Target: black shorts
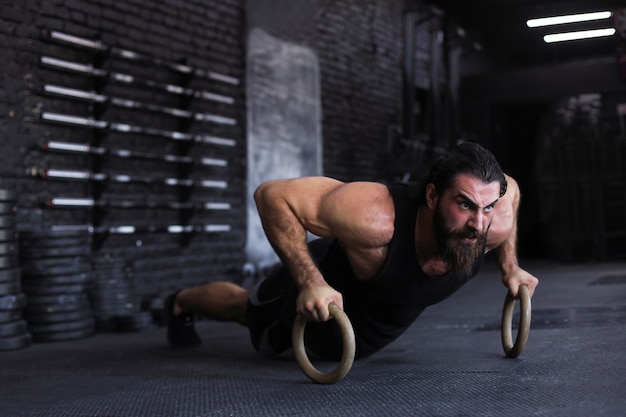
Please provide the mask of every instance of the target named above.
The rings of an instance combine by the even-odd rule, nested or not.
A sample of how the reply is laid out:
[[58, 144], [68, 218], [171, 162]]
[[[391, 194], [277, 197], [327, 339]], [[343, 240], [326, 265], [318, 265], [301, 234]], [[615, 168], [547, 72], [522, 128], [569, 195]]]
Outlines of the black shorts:
[[[260, 282], [252, 291], [248, 300], [247, 311], [248, 325], [253, 345], [256, 350], [266, 355], [277, 355], [284, 352], [292, 347], [292, 330], [296, 315], [296, 303], [298, 291], [293, 279], [285, 267], [280, 266], [267, 278]], [[305, 330], [305, 346], [313, 353], [321, 357], [334, 360], [338, 360], [341, 356], [343, 350], [341, 333], [334, 319], [323, 323], [308, 323]], [[329, 242], [325, 239], [321, 239], [309, 246], [314, 259], [320, 259], [324, 254]]]

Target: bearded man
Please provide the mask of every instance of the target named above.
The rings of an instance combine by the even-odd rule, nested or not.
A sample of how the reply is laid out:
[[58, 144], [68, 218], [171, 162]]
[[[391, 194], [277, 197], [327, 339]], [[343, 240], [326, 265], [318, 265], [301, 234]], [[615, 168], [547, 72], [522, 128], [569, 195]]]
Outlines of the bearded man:
[[[518, 266], [516, 254], [517, 221], [520, 193], [517, 182], [504, 174], [493, 155], [479, 144], [461, 143], [435, 161], [427, 177], [419, 184], [401, 183], [389, 185], [373, 182], [343, 182], [322, 176], [270, 181], [262, 184], [254, 195], [266, 236], [283, 263], [275, 272], [251, 289], [245, 289], [229, 282], [212, 282], [199, 287], [176, 291], [166, 301], [168, 340], [172, 346], [198, 345], [200, 341], [193, 324], [194, 313], [218, 320], [238, 322], [248, 327], [255, 350], [276, 355], [291, 347], [291, 330], [297, 313], [302, 314], [310, 321], [305, 336], [306, 347], [317, 355], [330, 359], [340, 358], [342, 350], [341, 334], [334, 320], [330, 320], [328, 305], [334, 303], [346, 312], [354, 328], [357, 358], [367, 357], [399, 337], [427, 307], [450, 296], [479, 272], [487, 252], [495, 249], [501, 269], [503, 282], [515, 297], [521, 284], [528, 285], [531, 296], [539, 280]], [[307, 243], [307, 231], [321, 238]]]

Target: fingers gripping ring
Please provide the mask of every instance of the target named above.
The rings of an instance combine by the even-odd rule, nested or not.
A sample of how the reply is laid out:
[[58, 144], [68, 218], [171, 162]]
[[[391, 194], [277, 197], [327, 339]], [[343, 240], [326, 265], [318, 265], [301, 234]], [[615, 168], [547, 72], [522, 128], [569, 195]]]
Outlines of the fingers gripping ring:
[[307, 321], [302, 315], [298, 315], [294, 323], [292, 341], [296, 359], [305, 375], [314, 382], [322, 384], [332, 384], [339, 381], [345, 377], [351, 369], [355, 355], [355, 338], [352, 326], [346, 314], [335, 304], [331, 303], [329, 306], [330, 315], [337, 320], [342, 335], [343, 347], [343, 351], [341, 359], [335, 370], [327, 373], [321, 372], [315, 368], [307, 356], [306, 349], [304, 345], [304, 332]]
[[520, 285], [519, 289], [520, 311], [520, 316], [517, 336], [515, 342], [512, 341], [512, 321], [515, 304], [515, 298], [508, 292], [503, 308], [501, 334], [502, 334], [502, 345], [507, 357], [512, 358], [516, 358], [521, 353], [525, 346], [528, 338], [531, 320], [531, 300], [529, 291], [527, 285]]

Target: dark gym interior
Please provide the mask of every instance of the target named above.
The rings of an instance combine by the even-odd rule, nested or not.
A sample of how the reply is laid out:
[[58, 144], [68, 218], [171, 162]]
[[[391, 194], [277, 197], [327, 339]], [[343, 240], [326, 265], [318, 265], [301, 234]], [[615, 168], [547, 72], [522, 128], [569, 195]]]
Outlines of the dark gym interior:
[[[626, 301], [626, 3], [612, 0], [387, 0], [25, 0], [0, 3], [0, 416], [209, 416], [356, 415], [491, 416], [621, 416], [626, 405]], [[269, 360], [252, 350], [246, 329], [198, 318], [204, 345], [191, 351], [172, 350], [167, 344], [163, 319], [164, 298], [177, 289], [225, 280], [248, 287], [263, 277], [277, 258], [265, 238], [251, 195], [264, 180], [322, 174], [343, 181], [416, 181], [425, 173], [431, 160], [461, 141], [476, 141], [494, 153], [505, 172], [517, 180], [521, 189], [517, 251], [520, 263], [539, 278], [528, 347], [518, 359], [505, 359], [501, 353], [499, 321], [505, 293], [493, 257], [473, 284], [426, 312], [402, 337], [380, 353], [357, 364], [344, 381], [328, 387], [310, 383], [289, 355]], [[609, 18], [530, 28], [529, 19], [609, 10]], [[545, 34], [610, 29], [610, 35], [552, 43], [544, 41]]]

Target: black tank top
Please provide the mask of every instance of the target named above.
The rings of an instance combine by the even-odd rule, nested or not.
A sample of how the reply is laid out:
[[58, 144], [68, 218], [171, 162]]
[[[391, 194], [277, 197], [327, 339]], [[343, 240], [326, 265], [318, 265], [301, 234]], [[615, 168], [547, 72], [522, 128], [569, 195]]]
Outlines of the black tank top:
[[401, 335], [427, 307], [443, 300], [452, 294], [479, 272], [484, 260], [484, 255], [478, 258], [474, 265], [472, 276], [466, 276], [453, 271], [439, 277], [429, 277], [422, 271], [417, 258], [415, 244], [415, 226], [418, 207], [417, 188], [415, 184], [398, 183], [388, 187], [393, 198], [395, 209], [394, 235], [389, 245], [387, 257], [379, 272], [371, 279], [365, 282], [356, 278], [344, 251], [336, 240], [328, 239], [320, 239], [309, 244], [311, 251], [328, 283], [344, 296], [344, 310], [352, 322], [357, 342], [357, 357], [368, 356], [391, 342]]

